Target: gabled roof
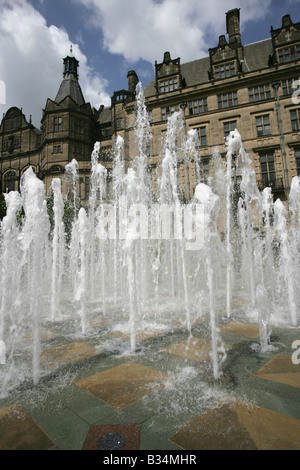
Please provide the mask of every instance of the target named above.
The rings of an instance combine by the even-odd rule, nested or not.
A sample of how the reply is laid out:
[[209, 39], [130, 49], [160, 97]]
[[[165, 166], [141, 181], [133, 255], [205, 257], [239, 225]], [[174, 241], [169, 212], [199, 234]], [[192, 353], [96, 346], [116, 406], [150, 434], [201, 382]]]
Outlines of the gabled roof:
[[[269, 56], [272, 52], [272, 43], [271, 39], [267, 39], [244, 46], [244, 53], [243, 72], [246, 73], [255, 71], [267, 68]], [[190, 62], [182, 63], [181, 66], [181, 74], [186, 83], [186, 87], [190, 87], [209, 82], [208, 72], [210, 68], [210, 61], [209, 57], [205, 57]], [[144, 91], [145, 97], [149, 97], [155, 95], [156, 92], [155, 87], [155, 78], [145, 87]]]
[[[0, 124], [0, 132], [3, 132], [5, 130], [12, 133], [23, 128], [30, 127], [36, 135], [41, 135], [41, 130], [32, 125], [31, 119], [31, 115], [29, 123], [25, 116], [20, 108], [14, 106], [9, 108], [3, 116], [2, 122]], [[6, 124], [9, 120], [9, 124], [7, 127]]]

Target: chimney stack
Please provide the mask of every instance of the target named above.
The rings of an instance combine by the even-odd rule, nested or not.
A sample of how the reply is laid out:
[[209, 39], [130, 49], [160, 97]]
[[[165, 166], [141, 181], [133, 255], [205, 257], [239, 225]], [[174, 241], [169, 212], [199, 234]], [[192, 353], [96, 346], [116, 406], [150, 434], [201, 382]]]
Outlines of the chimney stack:
[[139, 81], [138, 77], [135, 71], [133, 70], [132, 70], [127, 73], [128, 85], [128, 91], [132, 93], [135, 93], [136, 91], [136, 87]]
[[229, 44], [233, 44], [235, 43], [239, 45], [241, 45], [240, 23], [240, 11], [239, 7], [234, 9], [230, 10], [226, 13], [226, 23], [227, 33], [229, 37]]
[[290, 14], [287, 14], [282, 17], [282, 27], [288, 27], [292, 25], [293, 24], [291, 19]]

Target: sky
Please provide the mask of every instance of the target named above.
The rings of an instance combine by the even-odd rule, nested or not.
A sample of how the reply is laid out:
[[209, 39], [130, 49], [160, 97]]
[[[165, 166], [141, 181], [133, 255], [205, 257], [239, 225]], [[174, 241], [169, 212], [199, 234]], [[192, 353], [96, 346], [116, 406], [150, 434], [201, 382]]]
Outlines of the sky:
[[226, 33], [226, 12], [233, 8], [240, 8], [242, 43], [247, 44], [269, 38], [271, 25], [275, 28], [280, 28], [282, 16], [290, 12], [292, 22], [300, 22], [300, 0], [0, 0], [0, 117], [12, 106], [21, 107], [27, 119], [31, 116], [33, 124], [39, 128], [47, 98], [54, 100], [62, 79], [63, 59], [69, 52], [72, 45], [74, 55], [79, 61], [79, 81], [86, 101], [97, 109], [102, 105], [109, 106], [114, 91], [127, 89], [127, 72], [135, 69], [143, 88], [153, 79], [155, 61], [162, 62], [164, 52], [169, 50], [172, 58], [180, 57], [182, 64], [208, 55], [208, 48], [217, 46], [219, 36]]

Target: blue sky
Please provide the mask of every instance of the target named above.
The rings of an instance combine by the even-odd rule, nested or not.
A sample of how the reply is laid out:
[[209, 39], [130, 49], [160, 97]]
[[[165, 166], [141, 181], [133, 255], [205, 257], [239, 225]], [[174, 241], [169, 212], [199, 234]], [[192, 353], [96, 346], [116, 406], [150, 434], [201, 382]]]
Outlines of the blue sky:
[[72, 43], [75, 57], [80, 61], [80, 83], [85, 97], [96, 109], [102, 104], [108, 107], [113, 91], [127, 87], [127, 72], [132, 69], [136, 70], [143, 87], [154, 78], [154, 62], [163, 60], [163, 53], [168, 50], [173, 58], [181, 57], [182, 63], [208, 55], [208, 48], [217, 45], [219, 35], [226, 34], [226, 21], [225, 12], [233, 8], [240, 8], [242, 41], [246, 44], [270, 37], [270, 26], [280, 27], [282, 16], [290, 12], [293, 22], [300, 22], [300, 0], [115, 0], [0, 0], [0, 79], [5, 85], [5, 103], [0, 103], [0, 115], [12, 106], [22, 107], [27, 119], [32, 115], [33, 123], [39, 128], [43, 109], [48, 98], [54, 99], [62, 78], [62, 58], [67, 55]]

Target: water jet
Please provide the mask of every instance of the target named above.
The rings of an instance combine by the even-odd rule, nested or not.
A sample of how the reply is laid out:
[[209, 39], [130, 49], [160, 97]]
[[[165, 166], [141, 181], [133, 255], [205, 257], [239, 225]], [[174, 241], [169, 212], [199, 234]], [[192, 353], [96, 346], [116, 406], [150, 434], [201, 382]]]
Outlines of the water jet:
[[[207, 184], [203, 180], [202, 163], [196, 152], [197, 144], [195, 131], [182, 138], [183, 120], [181, 111], [169, 117], [156, 191], [148, 177], [146, 149], [151, 135], [142, 88], [138, 83], [136, 118], [137, 155], [132, 158], [132, 165], [126, 170], [122, 155], [124, 142], [120, 136], [116, 137], [111, 189], [108, 193], [107, 169], [100, 163], [101, 153], [100, 142], [96, 143], [91, 158], [91, 183], [89, 203], [78, 210], [75, 190], [78, 179], [78, 165], [73, 160], [66, 169], [74, 212], [70, 237], [65, 238], [63, 214], [66, 198], [62, 195], [60, 180], [54, 179], [52, 185], [54, 220], [50, 225], [44, 186], [30, 168], [23, 174], [20, 191], [6, 194], [7, 213], [1, 224], [1, 285], [0, 340], [5, 346], [5, 364], [0, 366], [0, 395], [5, 395], [22, 381], [32, 379], [35, 385], [48, 370], [39, 362], [43, 346], [42, 329], [53, 327], [58, 335], [61, 327], [72, 338], [93, 339], [99, 348], [109, 346], [113, 340], [109, 333], [129, 334], [129, 354], [136, 354], [139, 334], [153, 330], [170, 332], [178, 325], [191, 339], [195, 322], [205, 319], [209, 325], [207, 334], [211, 343], [211, 366], [214, 379], [220, 378], [227, 354], [220, 332], [220, 324], [235, 317], [234, 303], [239, 304], [239, 318], [252, 319], [260, 326], [261, 349], [267, 352], [270, 326], [277, 323], [297, 328], [300, 322], [299, 285], [299, 258], [300, 242], [299, 231], [300, 209], [299, 177], [293, 178], [290, 198], [287, 207], [278, 199], [274, 204], [271, 189], [258, 190], [250, 157], [245, 152], [240, 134], [236, 129], [227, 138], [227, 152], [225, 161], [215, 149], [212, 160], [216, 171]], [[196, 165], [196, 183], [192, 199], [186, 204], [181, 198], [178, 166], [180, 138], [184, 155], [191, 152]], [[239, 166], [242, 176], [238, 205], [232, 203], [234, 164]], [[219, 228], [219, 216], [226, 214], [225, 227]], [[100, 324], [106, 325], [107, 332], [97, 337]], [[268, 316], [264, 315], [268, 301]]]

